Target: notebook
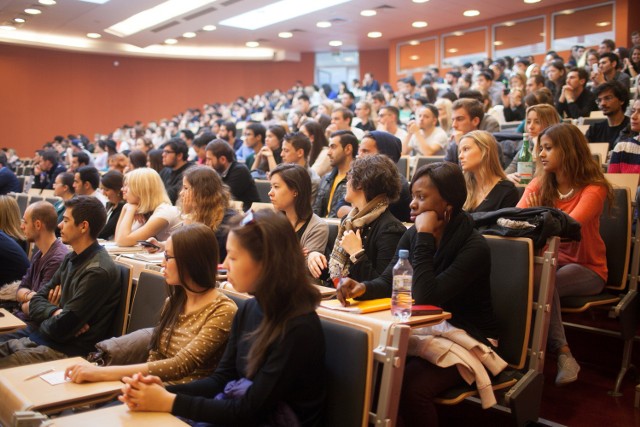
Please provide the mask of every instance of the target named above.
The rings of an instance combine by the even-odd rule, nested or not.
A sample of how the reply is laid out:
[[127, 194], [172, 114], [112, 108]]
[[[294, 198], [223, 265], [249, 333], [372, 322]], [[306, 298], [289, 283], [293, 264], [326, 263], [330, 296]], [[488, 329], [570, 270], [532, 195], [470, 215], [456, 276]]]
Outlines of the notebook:
[[381, 298], [383, 299], [378, 299], [362, 301], [352, 300], [354, 299], [348, 299], [349, 305], [345, 307], [337, 300], [326, 300], [321, 301], [320, 306], [326, 308], [342, 311], [361, 314], [387, 310], [391, 309], [391, 298]]
[[68, 367], [75, 364], [90, 364], [81, 357], [76, 357], [0, 370], [0, 395], [3, 401], [0, 405], [0, 424], [6, 426], [12, 425], [12, 418], [15, 411], [37, 411], [45, 414], [56, 413], [66, 409], [110, 400], [119, 394], [123, 383], [119, 381], [111, 381], [77, 384], [70, 382], [57, 383], [43, 379], [42, 377], [49, 378], [54, 374], [62, 372]]

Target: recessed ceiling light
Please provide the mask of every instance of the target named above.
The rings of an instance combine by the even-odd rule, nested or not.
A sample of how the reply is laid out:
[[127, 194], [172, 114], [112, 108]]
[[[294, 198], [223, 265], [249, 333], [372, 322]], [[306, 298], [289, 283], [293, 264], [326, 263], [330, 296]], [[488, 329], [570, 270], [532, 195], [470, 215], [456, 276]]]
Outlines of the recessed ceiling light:
[[458, 49], [456, 48], [455, 48], [448, 49], [448, 52], [451, 53], [457, 53], [458, 51]]
[[474, 17], [480, 15], [480, 12], [477, 10], [467, 10], [463, 12], [463, 15], [466, 17]]
[[409, 40], [409, 45], [414, 46], [416, 46], [420, 44], [421, 43], [417, 40], [411, 40], [410, 42]]
[[173, 45], [178, 43], [178, 40], [173, 38], [169, 38], [164, 41], [165, 44], [169, 45]]
[[250, 30], [254, 30], [298, 17], [341, 4], [351, 0], [315, 0], [311, 1], [289, 0], [280, 0], [263, 7], [253, 9], [248, 12], [237, 15], [219, 22], [220, 25], [228, 26]]
[[573, 14], [574, 12], [574, 10], [568, 9], [569, 10], [565, 10], [559, 13], [561, 13], [567, 15]]
[[329, 45], [333, 47], [338, 47], [343, 45], [343, 42], [338, 40], [334, 40], [329, 42]]
[[327, 21], [320, 21], [316, 23], [316, 26], [320, 28], [328, 28], [332, 26], [331, 22]]
[[505, 22], [504, 25], [508, 27], [510, 27], [515, 26], [515, 22], [511, 21], [507, 22]]
[[412, 23], [412, 26], [415, 28], [423, 28], [428, 26], [427, 22], [423, 21], [416, 21]]
[[366, 10], [362, 10], [360, 13], [361, 16], [369, 17], [374, 16], [378, 13], [377, 12], [376, 10], [368, 9]]
[[56, 3], [56, 1], [54, 0], [39, 0], [38, 2], [43, 5], [55, 5]]
[[601, 27], [605, 27], [610, 25], [611, 23], [612, 22], [604, 21], [603, 22], [599, 22], [595, 24], [596, 26]]
[[500, 41], [495, 41], [494, 44], [496, 46], [500, 46], [504, 44], [504, 42]]
[[17, 23], [24, 23], [27, 21], [23, 18], [14, 18], [14, 20], [13, 21]]
[[196, 33], [194, 32], [186, 32], [181, 35], [185, 38], [192, 38], [196, 37]]
[[246, 46], [252, 48], [258, 47], [260, 46], [259, 42], [255, 41], [250, 41], [245, 43]]
[[382, 33], [378, 31], [372, 31], [374, 32], [370, 32], [367, 34], [369, 38], [378, 38], [382, 37]]
[[453, 33], [453, 35], [458, 37], [464, 35], [464, 32], [460, 31], [457, 31]]
[[539, 2], [542, 0], [524, 0], [524, 3], [530, 4], [534, 4]]
[[0, 30], [5, 31], [11, 31], [16, 30], [16, 27], [11, 25], [0, 25]]
[[291, 38], [293, 37], [293, 33], [284, 31], [286, 32], [282, 32], [278, 33], [278, 37], [288, 39], [286, 38]]
[[188, 1], [180, 0], [167, 0], [162, 3], [133, 15], [109, 27], [105, 31], [119, 37], [126, 37], [175, 18], [214, 2], [216, 0], [192, 0]]
[[204, 25], [206, 26], [202, 27], [202, 30], [207, 31], [213, 31], [217, 29], [218, 28], [214, 25]]
[[419, 56], [417, 55], [413, 55], [408, 58], [413, 61], [420, 59], [419, 58]]
[[28, 8], [23, 11], [26, 13], [32, 15], [37, 15], [42, 13], [42, 11], [38, 9], [32, 8]]
[[86, 36], [93, 39], [97, 39], [102, 37], [101, 34], [92, 32], [88, 33], [87, 32]]
[[411, 0], [415, 3], [418, 3], [419, 4], [428, 2], [430, 0]]

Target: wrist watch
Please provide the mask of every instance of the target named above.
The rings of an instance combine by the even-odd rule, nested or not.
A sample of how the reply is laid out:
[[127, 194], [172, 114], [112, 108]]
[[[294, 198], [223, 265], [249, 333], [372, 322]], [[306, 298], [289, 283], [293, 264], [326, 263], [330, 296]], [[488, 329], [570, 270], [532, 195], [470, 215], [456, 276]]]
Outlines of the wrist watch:
[[364, 248], [363, 248], [358, 251], [351, 255], [350, 254], [350, 259], [353, 264], [355, 264], [365, 255], [365, 251]]

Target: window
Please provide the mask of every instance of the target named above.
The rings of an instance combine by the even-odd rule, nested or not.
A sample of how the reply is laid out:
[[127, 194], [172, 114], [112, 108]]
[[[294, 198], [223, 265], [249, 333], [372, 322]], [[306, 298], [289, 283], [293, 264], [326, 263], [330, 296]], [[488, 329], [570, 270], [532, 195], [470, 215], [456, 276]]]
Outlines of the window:
[[604, 39], [615, 39], [615, 27], [614, 16], [615, 18], [614, 2], [566, 10], [552, 13], [552, 49], [557, 51], [568, 50], [574, 45], [592, 46], [597, 45]]
[[518, 56], [526, 56], [545, 53], [546, 49], [545, 38], [545, 16], [540, 16], [521, 20], [515, 20], [493, 25], [492, 57], [501, 57], [508, 55], [513, 57]]
[[421, 69], [426, 69], [431, 66], [437, 66], [437, 37], [431, 37], [429, 38], [414, 40], [407, 42], [399, 43], [397, 47], [397, 52], [396, 67], [399, 74]]
[[442, 68], [446, 68], [454, 66], [460, 66], [467, 62], [476, 62], [485, 59], [489, 50], [487, 44], [487, 27], [454, 32], [443, 35], [441, 41], [442, 51], [442, 59], [441, 64]]

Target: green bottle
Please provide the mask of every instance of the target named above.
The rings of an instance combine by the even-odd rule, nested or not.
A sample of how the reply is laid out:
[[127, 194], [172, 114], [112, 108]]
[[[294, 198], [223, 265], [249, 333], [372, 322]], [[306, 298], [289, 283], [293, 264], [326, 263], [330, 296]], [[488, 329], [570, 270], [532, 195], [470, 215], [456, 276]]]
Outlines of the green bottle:
[[525, 134], [523, 140], [523, 145], [518, 155], [517, 164], [517, 172], [520, 177], [520, 184], [527, 184], [533, 179], [534, 164], [532, 156], [530, 149], [530, 145], [529, 140], [527, 134]]

